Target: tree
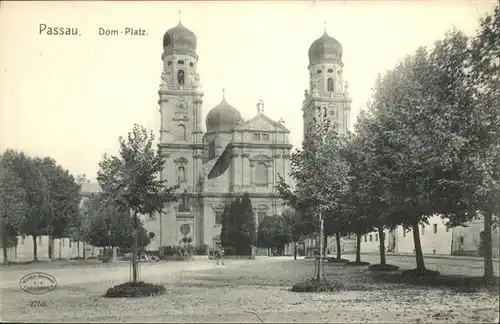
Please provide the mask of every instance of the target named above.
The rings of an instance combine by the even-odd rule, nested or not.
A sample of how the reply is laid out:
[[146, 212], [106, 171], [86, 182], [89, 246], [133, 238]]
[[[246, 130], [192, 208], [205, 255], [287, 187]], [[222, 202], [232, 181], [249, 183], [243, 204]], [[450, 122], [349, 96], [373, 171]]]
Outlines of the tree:
[[291, 241], [291, 234], [286, 219], [281, 215], [277, 215], [273, 216], [267, 216], [259, 223], [257, 239], [257, 243], [259, 247], [266, 248], [270, 248], [279, 250], [280, 255], [284, 250], [284, 246]]
[[42, 161], [38, 158], [33, 159], [25, 155], [24, 153], [11, 150], [7, 150], [3, 156], [12, 171], [19, 179], [21, 185], [25, 192], [26, 204], [25, 214], [19, 227], [19, 231], [21, 235], [27, 235], [32, 236], [33, 242], [33, 250], [34, 260], [38, 262], [37, 247], [37, 237], [47, 234], [50, 221], [49, 215], [50, 205], [48, 204], [49, 198], [48, 184], [41, 171], [42, 165]]
[[[316, 216], [319, 227], [323, 227], [323, 220], [327, 217], [331, 227], [336, 227], [335, 233], [342, 233], [344, 224], [339, 212], [340, 201], [349, 188], [350, 178], [348, 174], [349, 170], [349, 165], [341, 153], [341, 149], [345, 144], [345, 138], [332, 129], [326, 110], [322, 113], [319, 107], [317, 119], [322, 123], [316, 123], [318, 127], [306, 136], [303, 143], [302, 150], [298, 150], [292, 154], [290, 176], [295, 180], [296, 188], [294, 193], [296, 204], [302, 208], [305, 215], [311, 214]], [[317, 277], [318, 281], [321, 274], [319, 266]], [[320, 238], [323, 234], [323, 230], [319, 229]], [[283, 198], [287, 199], [286, 194]]]
[[241, 205], [242, 215], [242, 226], [241, 228], [242, 232], [243, 244], [243, 249], [246, 249], [248, 254], [252, 254], [252, 246], [254, 246], [256, 242], [256, 226], [253, 208], [250, 196], [248, 193], [244, 193], [241, 201], [242, 207]]
[[176, 200], [175, 193], [179, 185], [167, 186], [167, 181], [158, 179], [158, 177], [163, 170], [166, 162], [166, 157], [160, 151], [153, 149], [154, 135], [143, 127], [136, 124], [126, 139], [119, 137], [120, 148], [119, 156], [104, 155], [103, 160], [99, 162], [98, 181], [106, 201], [113, 201], [132, 213], [131, 221], [133, 226], [132, 263], [133, 282], [137, 283], [137, 233], [139, 226], [139, 213], [151, 217], [162, 211], [165, 205]]
[[288, 232], [289, 238], [288, 242], [293, 242], [294, 248], [294, 260], [298, 259], [297, 258], [297, 242], [301, 239], [303, 231], [303, 226], [301, 216], [295, 209], [285, 205], [282, 212], [282, 216], [285, 223], [285, 227]]
[[492, 225], [494, 217], [498, 218], [500, 214], [500, 94], [499, 78], [500, 18], [500, 10], [498, 4], [493, 13], [487, 14], [480, 22], [480, 27], [471, 44], [471, 71], [468, 85], [474, 89], [474, 103], [475, 111], [474, 126], [482, 126], [476, 129], [476, 142], [481, 142], [482, 146], [475, 146], [477, 150], [474, 159], [474, 169], [479, 175], [479, 179], [475, 198], [479, 205], [478, 209], [484, 217], [484, 277], [489, 280], [494, 274], [492, 255]]
[[[83, 242], [84, 245], [88, 239], [88, 235], [90, 232], [90, 222], [87, 216], [87, 210], [86, 205], [88, 204], [86, 199], [81, 204], [82, 197], [80, 197], [80, 206], [77, 212], [71, 215], [69, 226], [69, 232], [68, 234], [70, 239], [77, 242], [77, 246], [78, 256], [80, 255], [80, 242]], [[76, 183], [77, 183], [81, 192], [82, 184], [91, 182], [87, 178], [85, 174], [77, 175]], [[85, 259], [85, 246], [83, 246], [83, 259]]]
[[[130, 221], [130, 212], [126, 210], [122, 204], [116, 204], [114, 201], [106, 200], [104, 196], [100, 194], [94, 194], [89, 201], [85, 202], [90, 219], [89, 230], [87, 236], [87, 242], [94, 246], [108, 248], [118, 247], [124, 249], [131, 249], [133, 240], [133, 225]], [[150, 242], [148, 234], [144, 228], [141, 220], [138, 220], [138, 225], [137, 229], [138, 237], [137, 244], [139, 248], [147, 246]]]
[[386, 177], [388, 172], [380, 161], [386, 161], [392, 157], [384, 156], [385, 152], [379, 144], [377, 135], [376, 120], [374, 116], [366, 111], [361, 111], [358, 116], [355, 128], [355, 135], [349, 147], [348, 153], [351, 159], [351, 167], [355, 175], [357, 187], [354, 191], [360, 198], [361, 206], [356, 210], [363, 210], [361, 217], [365, 217], [369, 222], [367, 228], [375, 227], [378, 231], [379, 235], [379, 241], [380, 265], [386, 265], [385, 250], [385, 240], [384, 229], [394, 229], [399, 223], [396, 217], [389, 217], [391, 210], [391, 203], [395, 200], [391, 195], [390, 184], [391, 186], [391, 179]]
[[[418, 231], [419, 222], [425, 223], [428, 216], [438, 214], [447, 219], [450, 226], [457, 226], [469, 221], [479, 212], [485, 215], [485, 229], [489, 228], [492, 217], [486, 216], [495, 214], [491, 207], [498, 209], [499, 194], [498, 179], [500, 173], [498, 169], [499, 133], [500, 120], [498, 108], [498, 41], [498, 7], [495, 18], [490, 15], [482, 20], [482, 28], [470, 46], [469, 38], [457, 30], [449, 31], [444, 39], [437, 42], [431, 52], [421, 48], [378, 81], [372, 106], [376, 141], [379, 149], [378, 161], [383, 165], [384, 174], [383, 178], [390, 179], [391, 207], [386, 216], [391, 222], [397, 219], [405, 226], [413, 228], [418, 273], [423, 274], [425, 270]], [[491, 273], [490, 261], [485, 261], [485, 273]], [[485, 238], [489, 241], [490, 229]]]
[[3, 248], [4, 263], [8, 265], [8, 260], [7, 249], [13, 246], [17, 246], [17, 238], [24, 214], [27, 208], [26, 203], [26, 194], [22, 186], [21, 178], [20, 180], [15, 172], [14, 173], [9, 162], [13, 162], [8, 157], [8, 156], [14, 152], [7, 152], [7, 158], [5, 155], [0, 156], [0, 206], [2, 206], [0, 209], [1, 233], [1, 244]]
[[54, 159], [47, 157], [41, 160], [41, 171], [47, 182], [48, 188], [48, 207], [46, 210], [47, 214], [45, 218], [51, 220], [48, 227], [49, 243], [48, 256], [51, 260], [54, 256], [53, 251], [53, 239], [58, 238], [67, 237], [70, 233], [71, 219], [79, 213], [80, 193], [80, 186], [69, 172], [56, 163]]
[[250, 197], [248, 193], [244, 193], [243, 197], [238, 197], [225, 206], [221, 221], [221, 244], [230, 251], [233, 250], [238, 255], [247, 255], [251, 254], [252, 245], [254, 245], [256, 240], [256, 232], [254, 215]]

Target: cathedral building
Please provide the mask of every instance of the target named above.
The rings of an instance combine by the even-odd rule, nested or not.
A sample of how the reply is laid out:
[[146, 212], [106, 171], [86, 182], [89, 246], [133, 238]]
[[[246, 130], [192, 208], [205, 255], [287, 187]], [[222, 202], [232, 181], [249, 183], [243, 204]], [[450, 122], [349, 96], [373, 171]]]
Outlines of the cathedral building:
[[[209, 111], [205, 121], [206, 131], [202, 129], [202, 113], [203, 93], [197, 68], [198, 60], [196, 35], [180, 23], [166, 32], [163, 39], [163, 69], [159, 93], [161, 121], [159, 149], [169, 158], [160, 177], [170, 184], [180, 183], [179, 200], [165, 209], [163, 213], [153, 220], [145, 220], [146, 229], [155, 234], [148, 249], [154, 250], [162, 246], [178, 245], [183, 237], [190, 237], [194, 245], [200, 246], [204, 245], [213, 246], [220, 241], [221, 217], [225, 205], [236, 197], [248, 192], [251, 196], [257, 227], [260, 220], [267, 215], [278, 215], [284, 206], [277, 196], [276, 188], [278, 175], [289, 181], [291, 145], [289, 141], [289, 131], [282, 121], [275, 121], [265, 115], [262, 99], [257, 104], [257, 115], [245, 121], [238, 110], [226, 101], [223, 92], [221, 102]], [[340, 131], [345, 132], [349, 123], [350, 102], [343, 81], [342, 45], [325, 32], [322, 37], [313, 42], [309, 50], [309, 62], [310, 80], [303, 104], [304, 132], [309, 132], [317, 120], [318, 111], [326, 112]]]
[[155, 234], [148, 249], [154, 250], [160, 247], [177, 245], [185, 237], [191, 238], [193, 245], [201, 246], [205, 245], [212, 246], [218, 243], [220, 239], [222, 213], [225, 205], [236, 197], [248, 192], [251, 197], [257, 224], [264, 216], [280, 214], [283, 205], [277, 196], [276, 187], [278, 174], [287, 180], [290, 166], [290, 156], [289, 131], [282, 121], [277, 122], [265, 115], [263, 100], [258, 101], [256, 115], [245, 121], [239, 111], [226, 100], [223, 93], [221, 102], [210, 110], [205, 121], [206, 131], [203, 130], [202, 109], [203, 93], [197, 68], [198, 60], [196, 35], [180, 23], [164, 34], [162, 54], [163, 68], [159, 92], [159, 101], [161, 120], [159, 150], [168, 157], [161, 178], [167, 180], [169, 185], [180, 184], [179, 197], [178, 202], [170, 205], [153, 220], [144, 219], [146, 229]]

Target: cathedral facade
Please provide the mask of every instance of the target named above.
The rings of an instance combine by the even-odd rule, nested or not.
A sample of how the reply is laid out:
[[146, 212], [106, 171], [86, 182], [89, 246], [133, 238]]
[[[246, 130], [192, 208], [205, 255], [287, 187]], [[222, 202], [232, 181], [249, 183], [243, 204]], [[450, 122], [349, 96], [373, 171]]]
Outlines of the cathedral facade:
[[[290, 157], [292, 146], [289, 142], [289, 131], [281, 121], [275, 121], [265, 115], [262, 99], [257, 105], [257, 115], [245, 121], [238, 110], [227, 102], [223, 94], [221, 102], [210, 110], [205, 120], [206, 132], [202, 128], [202, 113], [203, 93], [197, 68], [198, 60], [196, 35], [180, 23], [167, 31], [163, 39], [163, 69], [159, 92], [159, 101], [161, 120], [159, 150], [168, 157], [161, 177], [170, 185], [179, 183], [178, 202], [170, 205], [153, 220], [144, 219], [146, 229], [155, 234], [148, 249], [155, 250], [162, 246], [180, 245], [182, 238], [191, 238], [193, 246], [213, 246], [220, 242], [222, 212], [227, 203], [246, 192], [250, 194], [257, 227], [262, 217], [280, 214], [283, 205], [277, 194], [276, 187], [279, 174], [289, 183]], [[349, 105], [342, 83], [342, 45], [326, 34], [314, 42], [309, 51], [310, 87], [305, 92], [303, 107], [305, 132], [310, 130], [316, 109], [327, 109], [331, 117], [335, 117], [339, 128], [347, 128]]]

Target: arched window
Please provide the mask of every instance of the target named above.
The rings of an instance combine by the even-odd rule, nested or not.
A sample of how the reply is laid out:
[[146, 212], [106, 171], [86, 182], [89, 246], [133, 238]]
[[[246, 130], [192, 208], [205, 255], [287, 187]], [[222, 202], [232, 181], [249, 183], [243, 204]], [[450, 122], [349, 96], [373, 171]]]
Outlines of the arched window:
[[178, 133], [179, 131], [178, 138], [181, 140], [185, 140], [183, 141], [187, 140], [187, 138], [186, 127], [183, 125], [178, 125]]
[[177, 74], [177, 80], [179, 85], [184, 85], [184, 72], [183, 70], [179, 70]]
[[183, 166], [179, 166], [178, 169], [178, 175], [177, 173], [178, 178], [178, 182], [181, 183], [186, 182], [186, 174], [185, 167]]
[[329, 92], [333, 92], [334, 90], [334, 82], [333, 78], [328, 78], [327, 83], [328, 90]]
[[258, 163], [256, 166], [256, 172], [255, 170], [256, 178], [256, 184], [259, 185], [267, 185], [268, 183], [268, 173], [267, 166], [263, 163]]

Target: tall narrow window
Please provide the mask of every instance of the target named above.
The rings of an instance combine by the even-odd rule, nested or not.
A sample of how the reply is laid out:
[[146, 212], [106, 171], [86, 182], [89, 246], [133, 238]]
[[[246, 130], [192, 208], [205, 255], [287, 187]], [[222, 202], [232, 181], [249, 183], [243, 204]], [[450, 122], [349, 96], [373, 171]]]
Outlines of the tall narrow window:
[[258, 212], [257, 215], [257, 224], [260, 224], [266, 216], [266, 212]]
[[253, 134], [253, 140], [259, 141], [260, 139], [260, 134]]
[[435, 235], [437, 232], [437, 224], [433, 224], [433, 231]]
[[212, 141], [209, 145], [209, 149], [208, 156], [209, 154], [209, 159], [213, 159], [215, 156], [215, 141]]
[[378, 234], [375, 234], [375, 241], [378, 241]]
[[267, 167], [264, 163], [258, 163], [256, 167], [256, 173], [255, 171], [256, 177], [256, 184], [259, 185], [265, 186], [268, 182]]
[[372, 242], [372, 234], [370, 234], [369, 237], [369, 241]]
[[219, 225], [220, 223], [221, 225], [222, 217], [222, 211], [216, 211], [215, 214], [215, 224]]
[[179, 139], [184, 141], [187, 140], [187, 136], [186, 127], [183, 125], [178, 125], [178, 137]]
[[328, 90], [329, 92], [333, 92], [334, 90], [334, 82], [333, 78], [328, 78], [327, 82]]
[[424, 235], [425, 233], [425, 225], [422, 225], [421, 235]]
[[178, 169], [178, 182], [181, 183], [186, 182], [186, 174], [185, 167], [183, 166], [179, 166]]
[[364, 241], [367, 242], [367, 235], [364, 235]]
[[464, 237], [462, 236], [460, 236], [459, 241], [460, 241], [460, 245], [463, 245], [464, 243]]
[[177, 80], [179, 85], [184, 85], [184, 72], [183, 70], [179, 70], [177, 74]]

